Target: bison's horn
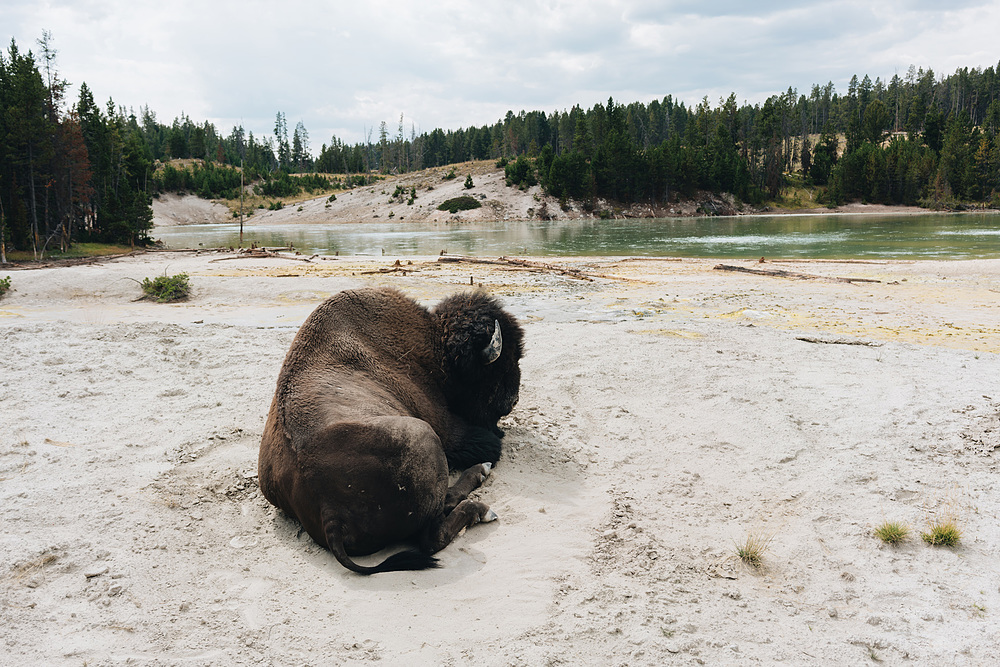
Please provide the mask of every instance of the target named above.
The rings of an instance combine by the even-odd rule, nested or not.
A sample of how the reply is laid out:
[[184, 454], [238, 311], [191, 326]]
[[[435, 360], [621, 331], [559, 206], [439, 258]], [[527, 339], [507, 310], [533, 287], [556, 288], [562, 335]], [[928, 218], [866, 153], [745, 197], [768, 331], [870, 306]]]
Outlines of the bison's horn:
[[502, 335], [500, 326], [498, 320], [495, 320], [495, 330], [490, 342], [482, 351], [483, 360], [485, 365], [493, 363], [500, 357], [502, 350]]

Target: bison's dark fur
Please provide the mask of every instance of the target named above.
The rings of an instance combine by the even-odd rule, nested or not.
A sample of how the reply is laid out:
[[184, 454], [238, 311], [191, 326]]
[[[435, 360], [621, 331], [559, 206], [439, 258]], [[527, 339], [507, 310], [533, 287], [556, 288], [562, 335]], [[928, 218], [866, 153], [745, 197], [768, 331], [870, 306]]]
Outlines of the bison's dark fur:
[[[466, 499], [500, 457], [502, 433], [496, 421], [511, 411], [518, 399], [523, 334], [516, 320], [482, 292], [451, 296], [430, 311], [393, 289], [361, 289], [341, 292], [320, 305], [302, 325], [284, 361], [264, 431], [259, 456], [259, 483], [265, 498], [291, 516], [296, 517], [316, 542], [329, 549], [343, 566], [362, 574], [436, 566], [431, 554], [447, 545], [464, 527], [496, 517], [483, 503]], [[361, 567], [348, 556], [366, 554], [414, 537], [420, 547], [395, 554], [375, 567]], [[484, 359], [498, 324], [502, 334], [502, 352]], [[448, 467], [465, 471], [452, 488], [448, 487]]]

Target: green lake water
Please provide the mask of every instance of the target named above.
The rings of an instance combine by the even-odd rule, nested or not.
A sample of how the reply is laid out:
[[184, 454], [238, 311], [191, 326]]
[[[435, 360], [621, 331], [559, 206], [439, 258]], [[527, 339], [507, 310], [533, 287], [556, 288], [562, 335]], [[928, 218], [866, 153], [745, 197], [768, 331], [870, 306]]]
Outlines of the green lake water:
[[[293, 225], [245, 225], [244, 247], [253, 242], [266, 247], [292, 246], [304, 253], [362, 255], [436, 255], [442, 252], [479, 256], [614, 256], [756, 258], [896, 258], [959, 259], [1000, 257], [1000, 215], [989, 213], [885, 215], [797, 215], [613, 220], [521, 221], [478, 223], [418, 223], [414, 222], [328, 223]], [[156, 227], [151, 234], [170, 248], [226, 247], [239, 245], [239, 223]]]

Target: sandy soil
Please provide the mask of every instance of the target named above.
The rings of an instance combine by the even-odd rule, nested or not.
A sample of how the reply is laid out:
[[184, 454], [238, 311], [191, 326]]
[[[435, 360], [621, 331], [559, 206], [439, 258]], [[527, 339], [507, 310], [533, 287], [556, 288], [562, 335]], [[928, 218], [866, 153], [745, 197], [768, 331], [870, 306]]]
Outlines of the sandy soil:
[[[92, 265], [10, 272], [14, 290], [0, 301], [0, 569], [0, 663], [7, 665], [459, 665], [866, 664], [998, 664], [1000, 520], [1000, 262], [783, 263], [777, 268], [820, 276], [878, 279], [868, 284], [719, 272], [709, 260], [576, 259], [562, 263], [601, 276], [589, 282], [543, 271], [398, 258], [407, 272], [384, 273], [396, 259], [231, 259], [229, 254], [155, 253]], [[362, 577], [348, 572], [260, 496], [255, 479], [257, 448], [280, 363], [297, 327], [323, 297], [359, 285], [394, 285], [428, 305], [471, 282], [499, 296], [524, 323], [527, 339], [521, 402], [507, 420], [504, 457], [478, 495], [500, 513], [500, 521], [472, 528], [441, 553], [441, 570]], [[186, 271], [194, 293], [184, 304], [141, 302], [135, 279]], [[918, 536], [932, 521], [954, 517], [964, 534], [957, 548], [928, 547]], [[749, 533], [771, 538], [760, 570], [742, 564], [733, 554]], [[886, 519], [908, 523], [914, 534], [899, 547], [884, 546], [871, 532]]]
[[[578, 204], [561, 211], [557, 201], [544, 195], [538, 185], [524, 190], [506, 187], [503, 170], [496, 169], [492, 162], [471, 162], [454, 166], [456, 177], [444, 179], [453, 166], [425, 170], [386, 178], [372, 185], [335, 193], [336, 199], [330, 202], [327, 195], [287, 205], [283, 209], [275, 211], [257, 209], [245, 222], [249, 225], [332, 222], [403, 221], [422, 222], [449, 221], [522, 220], [544, 215], [559, 219], [589, 217]], [[233, 221], [225, 206], [200, 199], [193, 195], [165, 195], [153, 201], [154, 225], [190, 224]], [[464, 195], [473, 196], [481, 202], [481, 208], [452, 214], [436, 208], [446, 200]], [[472, 174], [474, 186], [470, 189], [465, 188], [465, 177]], [[392, 198], [397, 186], [403, 188], [407, 194]], [[407, 204], [412, 188], [417, 194], [413, 204]]]
[[154, 199], [152, 203], [154, 226], [170, 226], [188, 224], [206, 224], [232, 222], [233, 218], [227, 207], [221, 204], [192, 195], [180, 195], [173, 193], [165, 193]]

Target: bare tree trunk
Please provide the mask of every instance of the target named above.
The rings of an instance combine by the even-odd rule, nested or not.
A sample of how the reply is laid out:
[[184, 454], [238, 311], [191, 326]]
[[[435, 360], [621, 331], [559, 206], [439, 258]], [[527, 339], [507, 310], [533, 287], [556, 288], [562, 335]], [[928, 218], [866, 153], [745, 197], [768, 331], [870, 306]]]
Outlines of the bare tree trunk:
[[5, 219], [2, 202], [2, 198], [0, 198], [0, 264], [7, 264], [5, 248]]
[[33, 170], [33, 150], [29, 141], [28, 148], [28, 168], [30, 199], [30, 207], [32, 219], [32, 233], [33, 255], [34, 259], [38, 260], [38, 227], [37, 210], [35, 192], [35, 176]]
[[64, 231], [63, 252], [67, 251], [69, 247], [72, 231], [72, 226], [74, 215], [73, 188], [73, 182], [72, 167], [70, 166], [67, 173], [68, 189], [68, 209]]
[[239, 247], [242, 248], [243, 239], [244, 221], [244, 163], [241, 158], [241, 177], [240, 200], [240, 232]]

